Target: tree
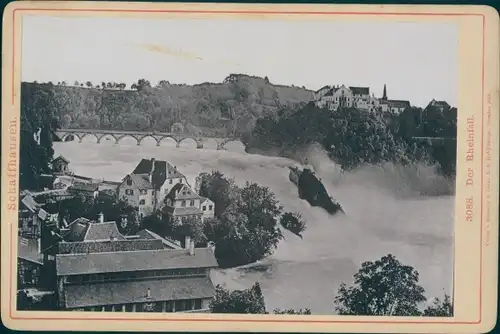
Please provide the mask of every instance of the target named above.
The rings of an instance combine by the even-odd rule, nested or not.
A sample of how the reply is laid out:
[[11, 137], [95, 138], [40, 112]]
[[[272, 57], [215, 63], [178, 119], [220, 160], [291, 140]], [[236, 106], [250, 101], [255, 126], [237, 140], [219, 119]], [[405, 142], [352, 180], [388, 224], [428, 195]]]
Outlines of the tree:
[[302, 238], [302, 232], [304, 232], [306, 228], [306, 224], [302, 217], [300, 213], [285, 212], [281, 217], [280, 222], [281, 224], [284, 228], [289, 230], [293, 233]]
[[286, 309], [282, 310], [280, 309], [274, 309], [273, 312], [275, 314], [279, 314], [298, 315], [309, 315], [311, 314], [311, 310], [308, 308], [304, 308], [306, 309], [293, 310], [295, 309]]
[[88, 88], [92, 88], [93, 86], [91, 82], [89, 80], [88, 82], [87, 80], [86, 85]]
[[396, 316], [416, 316], [421, 315], [418, 305], [426, 300], [424, 288], [418, 284], [419, 280], [419, 274], [413, 267], [404, 265], [397, 260], [393, 255], [389, 254], [374, 262], [364, 262], [360, 270], [354, 276], [354, 286], [348, 287], [342, 283], [334, 300], [334, 309], [341, 315], [373, 315]]
[[259, 283], [257, 281], [250, 289], [244, 290], [238, 290], [230, 292], [219, 285], [216, 286], [216, 295], [214, 300], [210, 304], [211, 313], [223, 313], [246, 314], [267, 314], [264, 299]]
[[174, 220], [172, 227], [172, 234], [171, 236], [178, 240], [184, 240], [185, 237], [190, 237], [194, 241], [196, 245], [206, 246], [207, 242], [207, 239], [204, 233], [204, 224], [200, 217], [193, 216], [187, 218], [182, 221], [178, 221]]
[[79, 82], [77, 81], [75, 81], [74, 84], [74, 86], [79, 86]]
[[31, 189], [33, 190], [42, 189], [45, 184], [42, 178], [42, 174], [51, 174], [51, 164], [54, 152], [52, 144], [54, 139], [54, 132], [60, 127], [59, 122], [56, 117], [57, 107], [52, 89], [48, 86], [47, 89], [41, 89], [25, 83], [21, 84], [21, 130], [20, 139], [21, 143], [20, 148], [20, 185], [21, 189]]
[[433, 304], [428, 306], [424, 311], [424, 316], [435, 317], [452, 317], [453, 315], [453, 305], [451, 301], [451, 299], [449, 295], [445, 294], [444, 298], [442, 301], [438, 298], [433, 299]]
[[222, 215], [226, 209], [233, 200], [235, 196], [234, 191], [235, 193], [234, 181], [226, 178], [224, 176], [221, 172], [215, 170], [210, 173], [202, 173], [197, 176], [196, 181], [196, 190], [199, 195], [210, 199], [215, 205], [215, 217], [222, 217]]

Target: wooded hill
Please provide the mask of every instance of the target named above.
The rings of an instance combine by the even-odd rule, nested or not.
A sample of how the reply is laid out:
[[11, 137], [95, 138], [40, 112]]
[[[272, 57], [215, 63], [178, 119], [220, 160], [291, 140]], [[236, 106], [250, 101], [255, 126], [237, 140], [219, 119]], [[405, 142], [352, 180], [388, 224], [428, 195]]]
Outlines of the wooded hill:
[[251, 132], [258, 118], [274, 115], [280, 109], [295, 109], [313, 99], [313, 92], [301, 87], [276, 85], [263, 78], [239, 74], [231, 74], [221, 83], [204, 83], [195, 85], [171, 84], [166, 80], [153, 87], [146, 79], [140, 79], [128, 89], [124, 83], [102, 83], [95, 85], [89, 82], [70, 85], [63, 83], [23, 83], [22, 93], [26, 99], [36, 101], [37, 94], [49, 93], [53, 98], [55, 113], [60, 122], [61, 127], [78, 128], [91, 128], [177, 132], [185, 132], [193, 134], [232, 135], [240, 136]]

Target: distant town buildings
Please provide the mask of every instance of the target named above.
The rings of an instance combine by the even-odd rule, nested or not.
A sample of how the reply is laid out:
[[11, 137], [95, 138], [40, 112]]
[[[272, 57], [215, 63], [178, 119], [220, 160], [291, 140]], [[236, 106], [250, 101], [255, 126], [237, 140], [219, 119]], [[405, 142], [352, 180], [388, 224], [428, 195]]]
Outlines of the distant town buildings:
[[355, 87], [342, 85], [340, 86], [325, 86], [314, 93], [314, 99], [316, 106], [334, 111], [341, 107], [350, 108], [355, 108], [369, 112], [380, 111], [385, 112], [400, 113], [410, 106], [410, 102], [402, 100], [390, 100], [387, 96], [387, 89], [385, 85], [382, 98], [377, 98], [374, 94], [370, 94], [370, 87]]

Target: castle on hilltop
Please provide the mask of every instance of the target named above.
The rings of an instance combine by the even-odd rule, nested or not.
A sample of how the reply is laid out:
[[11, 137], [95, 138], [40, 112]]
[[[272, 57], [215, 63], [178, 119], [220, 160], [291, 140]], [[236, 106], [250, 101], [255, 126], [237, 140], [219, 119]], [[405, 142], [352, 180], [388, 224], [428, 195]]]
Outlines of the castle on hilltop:
[[376, 98], [373, 92], [370, 96], [370, 87], [355, 87], [342, 85], [340, 86], [325, 86], [314, 92], [314, 99], [316, 106], [323, 108], [327, 108], [330, 110], [335, 111], [340, 107], [355, 108], [371, 112], [379, 110], [383, 112], [402, 113], [406, 108], [410, 107], [410, 102], [403, 100], [392, 100], [388, 99], [386, 85], [384, 85], [383, 94], [382, 98]]

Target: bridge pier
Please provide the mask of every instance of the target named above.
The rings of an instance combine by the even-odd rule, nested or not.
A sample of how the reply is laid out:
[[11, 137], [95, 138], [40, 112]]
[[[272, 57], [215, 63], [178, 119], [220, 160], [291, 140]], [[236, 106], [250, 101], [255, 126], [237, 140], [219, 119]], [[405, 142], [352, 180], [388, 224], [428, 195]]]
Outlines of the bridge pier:
[[160, 142], [158, 141], [157, 140], [156, 146], [160, 146]]
[[180, 148], [180, 142], [176, 142], [176, 148]]
[[197, 149], [203, 149], [204, 146], [202, 145], [204, 144], [198, 143], [197, 145]]

